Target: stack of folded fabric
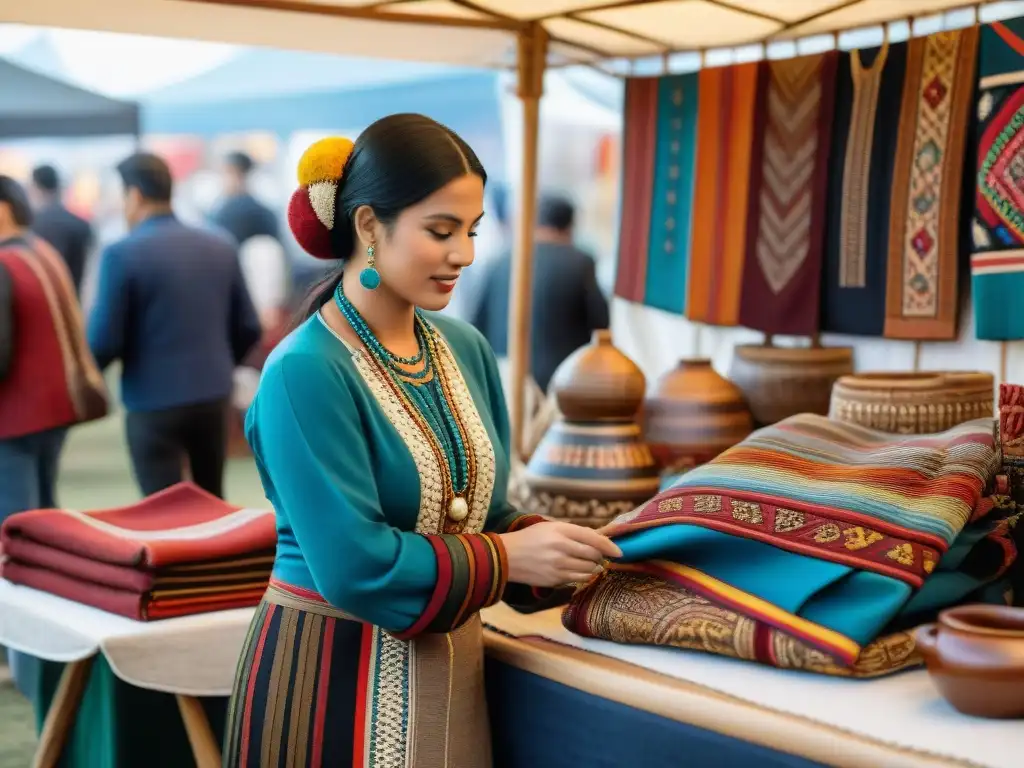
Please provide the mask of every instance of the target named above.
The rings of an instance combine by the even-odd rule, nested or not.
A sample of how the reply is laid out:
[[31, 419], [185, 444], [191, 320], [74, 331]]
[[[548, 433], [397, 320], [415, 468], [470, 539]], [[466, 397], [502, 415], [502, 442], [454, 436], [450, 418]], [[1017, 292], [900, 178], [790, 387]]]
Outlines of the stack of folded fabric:
[[0, 535], [4, 561], [0, 573], [7, 580], [142, 621], [255, 605], [261, 599], [270, 577], [276, 542], [275, 518], [271, 510], [245, 509], [233, 506], [191, 484], [183, 482], [127, 507], [87, 512], [58, 509], [36, 510], [13, 515], [4, 522]]
[[562, 615], [565, 626], [578, 634], [627, 643], [675, 646], [761, 662], [779, 667], [845, 676], [872, 677], [922, 663], [914, 645], [913, 626], [932, 619], [938, 610], [960, 602], [1009, 602], [1007, 571], [1017, 555], [1011, 532], [1017, 515], [1000, 468], [993, 419], [972, 421], [935, 435], [896, 436], [804, 414], [759, 431], [708, 464], [690, 471], [645, 505], [616, 519], [604, 529], [624, 551], [624, 558], [576, 594]]

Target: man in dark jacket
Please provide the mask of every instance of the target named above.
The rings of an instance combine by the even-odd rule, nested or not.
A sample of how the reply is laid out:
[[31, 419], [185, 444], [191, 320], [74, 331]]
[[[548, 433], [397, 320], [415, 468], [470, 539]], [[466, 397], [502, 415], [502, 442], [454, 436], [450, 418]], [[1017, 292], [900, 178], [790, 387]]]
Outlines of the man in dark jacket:
[[226, 448], [226, 429], [233, 370], [260, 338], [261, 329], [240, 269], [236, 245], [227, 236], [184, 225], [171, 211], [172, 181], [168, 166], [161, 158], [144, 153], [131, 156], [117, 167], [125, 189], [125, 213], [131, 234], [106, 249], [100, 267], [96, 299], [88, 329], [89, 344], [101, 368], [118, 359], [123, 363], [121, 397], [128, 412], [126, 430], [135, 475], [143, 493], [148, 495], [183, 480], [183, 462], [188, 461], [193, 481], [213, 494], [221, 495]]
[[230, 233], [241, 247], [252, 237], [263, 235], [279, 238], [279, 227], [277, 218], [271, 210], [256, 199], [249, 190], [248, 183], [249, 176], [254, 167], [254, 161], [244, 152], [232, 152], [227, 155], [224, 162], [224, 186], [225, 198], [212, 218], [213, 223]]
[[52, 245], [64, 260], [72, 277], [76, 292], [80, 293], [88, 255], [93, 243], [93, 234], [89, 223], [66, 208], [61, 201], [61, 183], [56, 169], [48, 164], [33, 169], [31, 191], [35, 210], [32, 228], [35, 233]]
[[[538, 208], [532, 283], [531, 373], [538, 385], [546, 391], [555, 370], [568, 355], [588, 342], [593, 330], [607, 328], [609, 323], [608, 303], [597, 285], [594, 258], [573, 245], [574, 206], [562, 196], [545, 195]], [[507, 356], [508, 326], [512, 260], [512, 253], [504, 253], [489, 269], [474, 324], [486, 337], [499, 357]]]

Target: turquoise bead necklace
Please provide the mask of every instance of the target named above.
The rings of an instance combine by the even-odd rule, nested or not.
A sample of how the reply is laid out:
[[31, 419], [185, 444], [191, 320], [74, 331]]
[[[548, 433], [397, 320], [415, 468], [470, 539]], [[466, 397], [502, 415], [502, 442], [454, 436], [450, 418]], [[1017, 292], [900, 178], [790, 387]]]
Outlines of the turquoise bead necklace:
[[[415, 317], [415, 333], [418, 345], [417, 355], [409, 357], [397, 356], [388, 350], [377, 338], [355, 306], [348, 300], [339, 281], [334, 296], [336, 305], [369, 353], [386, 372], [425, 422], [445, 459], [453, 493], [459, 497], [464, 495], [469, 485], [472, 464], [467, 447], [465, 433], [445, 391], [434, 351], [437, 343], [434, 330], [417, 309]], [[406, 366], [423, 365], [419, 370], [409, 371]]]

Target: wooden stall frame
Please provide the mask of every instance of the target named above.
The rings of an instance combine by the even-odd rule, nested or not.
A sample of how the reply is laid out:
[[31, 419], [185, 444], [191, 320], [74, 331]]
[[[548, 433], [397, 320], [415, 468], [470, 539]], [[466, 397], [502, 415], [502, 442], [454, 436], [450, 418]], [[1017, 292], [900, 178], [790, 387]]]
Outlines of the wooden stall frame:
[[[517, 93], [522, 105], [522, 135], [523, 151], [511, 290], [508, 346], [511, 366], [510, 419], [512, 448], [521, 457], [528, 414], [524, 413], [526, 384], [530, 374], [530, 354], [534, 226], [536, 207], [539, 128], [539, 108], [550, 43], [556, 43], [584, 54], [578, 63], [613, 75], [600, 65], [602, 61], [644, 59], [660, 55], [667, 71], [671, 54], [698, 51], [703, 65], [706, 48], [677, 48], [623, 26], [609, 25], [587, 18], [587, 12], [645, 5], [653, 0], [619, 1], [593, 0], [567, 11], [531, 19], [518, 18], [472, 0], [449, 0], [469, 14], [460, 16], [402, 11], [405, 0], [389, 0], [361, 5], [331, 5], [310, 0], [174, 0], [180, 2], [315, 15], [438, 27], [474, 28], [507, 32], [517, 36]], [[559, 17], [635, 40], [656, 49], [656, 53], [629, 56], [619, 55], [579, 42], [562, 39], [549, 33], [542, 22]], [[783, 39], [792, 31], [835, 12], [852, 8], [866, 0], [846, 0], [838, 6], [825, 7], [801, 18], [786, 19], [761, 10], [745, 8], [720, 0], [705, 0], [713, 5], [776, 24], [780, 27], [759, 41], [762, 45]], [[962, 8], [974, 8], [977, 19], [980, 7], [998, 0], [970, 0], [941, 7], [939, 14]], [[894, 15], [868, 24], [888, 29], [888, 23], [907, 18]], [[836, 34], [847, 27], [815, 31], [813, 35]], [[811, 346], [819, 345], [815, 337]], [[698, 347], [701, 340], [698, 326]]]
[[[511, 369], [510, 418], [513, 450], [522, 455], [526, 416], [524, 412], [526, 383], [530, 374], [530, 353], [534, 226], [536, 210], [540, 103], [550, 44], [556, 42], [592, 57], [577, 63], [609, 73], [601, 67], [600, 60], [650, 58], [650, 54], [630, 57], [617, 55], [550, 35], [542, 23], [546, 19], [521, 20], [492, 11], [468, 0], [450, 0], [476, 15], [463, 17], [401, 12], [401, 2], [386, 2], [360, 6], [336, 6], [304, 0], [174, 0], [180, 2], [408, 24], [485, 29], [508, 32], [516, 35], [517, 94], [522, 104], [522, 135], [523, 151], [510, 302], [509, 349]], [[63, 672], [55, 699], [46, 717], [33, 768], [55, 768], [79, 707], [92, 664], [92, 658], [69, 664]], [[199, 701], [192, 697], [177, 696], [178, 705], [199, 768], [213, 768], [220, 764], [220, 752]], [[783, 24], [781, 28], [760, 42], [779, 40], [787, 31], [820, 17], [824, 12], [785, 22], [765, 13], [744, 12]], [[658, 46], [666, 71], [672, 54], [695, 50], [676, 48], [622, 29], [608, 30]], [[586, 5], [564, 16], [574, 21], [602, 26], [581, 16], [589, 9]], [[590, 10], [626, 6], [634, 3], [593, 0]], [[978, 8], [996, 0], [984, 0], [947, 7]], [[1005, 378], [1006, 344], [1002, 345], [1001, 378]], [[701, 325], [696, 325], [697, 347], [701, 346]], [[862, 0], [847, 0], [839, 8], [851, 7]], [[708, 0], [716, 6], [731, 7], [721, 0]], [[703, 66], [706, 50], [699, 50]], [[883, 28], [892, 19], [878, 22]]]

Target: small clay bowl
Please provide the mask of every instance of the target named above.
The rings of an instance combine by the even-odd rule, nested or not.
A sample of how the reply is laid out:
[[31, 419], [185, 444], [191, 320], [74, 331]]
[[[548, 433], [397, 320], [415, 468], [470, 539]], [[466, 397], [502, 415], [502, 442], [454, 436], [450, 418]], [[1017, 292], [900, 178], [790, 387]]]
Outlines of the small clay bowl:
[[916, 632], [917, 647], [925, 660], [932, 679], [942, 696], [955, 708], [965, 714], [979, 717], [1007, 719], [1024, 718], [1024, 609], [990, 605], [967, 605], [940, 612], [937, 623], [921, 626]]

